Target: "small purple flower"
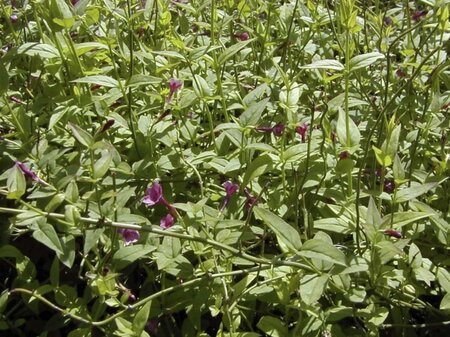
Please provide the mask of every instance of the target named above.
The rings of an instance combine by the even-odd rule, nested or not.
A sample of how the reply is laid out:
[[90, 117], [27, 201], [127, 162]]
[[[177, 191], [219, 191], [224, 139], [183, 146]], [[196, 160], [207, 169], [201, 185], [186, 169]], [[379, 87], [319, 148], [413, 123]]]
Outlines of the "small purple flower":
[[421, 10], [423, 11], [418, 11], [414, 12], [411, 18], [414, 21], [419, 21], [419, 20], [427, 15], [427, 11], [425, 10]]
[[272, 133], [274, 134], [274, 135], [279, 137], [280, 136], [283, 134], [285, 127], [285, 125], [280, 123], [279, 123], [277, 124], [273, 127]]
[[250, 36], [249, 36], [248, 32], [242, 32], [242, 33], [236, 36], [239, 40], [244, 41], [245, 41], [249, 40]]
[[393, 21], [391, 17], [387, 16], [386, 15], [383, 19], [383, 24], [386, 26], [391, 26], [393, 23]]
[[339, 154], [339, 159], [342, 160], [348, 159], [350, 157], [350, 153], [348, 151], [344, 151]]
[[390, 180], [387, 180], [384, 182], [383, 191], [390, 194], [394, 192], [395, 188], [395, 184], [394, 181]]
[[250, 194], [249, 190], [246, 188], [245, 187], [244, 192], [246, 196], [246, 200], [244, 206], [244, 208], [249, 209], [253, 207], [253, 206], [257, 204], [257, 197], [254, 196]]
[[16, 165], [23, 173], [34, 181], [40, 183], [45, 184], [43, 185], [48, 185], [47, 183], [37, 176], [37, 174], [30, 170], [25, 164], [21, 162], [16, 160], [15, 163]]
[[239, 187], [237, 184], [233, 183], [230, 181], [226, 181], [223, 185], [223, 186], [225, 189], [226, 194], [223, 205], [221, 209], [222, 210], [224, 210], [227, 205], [228, 205], [231, 198], [234, 194], [238, 192], [239, 188]]
[[390, 236], [390, 237], [394, 237], [399, 239], [402, 238], [402, 234], [398, 231], [393, 229], [386, 229], [384, 232], [384, 234]]
[[283, 134], [285, 127], [285, 125], [281, 123], [279, 123], [274, 126], [275, 127], [256, 127], [257, 132], [272, 133], [276, 136], [280, 136]]
[[117, 230], [122, 236], [125, 242], [124, 245], [127, 246], [138, 241], [140, 237], [140, 235], [139, 231], [131, 229], [127, 229], [121, 228]]
[[168, 214], [160, 220], [160, 227], [163, 229], [167, 229], [173, 226], [174, 224], [174, 217], [170, 214]]
[[304, 123], [301, 125], [296, 127], [296, 132], [300, 135], [302, 143], [305, 143], [306, 141], [306, 135], [308, 128], [308, 123]]
[[109, 129], [114, 125], [115, 121], [114, 119], [109, 119], [103, 126], [100, 131], [100, 133], [106, 132]]
[[14, 96], [10, 96], [9, 99], [15, 103], [20, 104], [25, 104], [23, 101], [18, 98]]
[[78, 0], [71, 0], [71, 4], [74, 6], [80, 1]]
[[15, 14], [14, 14], [10, 16], [10, 20], [12, 24], [15, 24], [19, 19], [17, 15]]
[[147, 205], [148, 206], [153, 206], [160, 203], [163, 203], [164, 198], [163, 195], [162, 187], [159, 183], [158, 181], [155, 181], [150, 188], [147, 188], [146, 193], [145, 197], [144, 195], [143, 203]]
[[398, 78], [403, 78], [407, 77], [407, 73], [406, 72], [403, 68], [400, 68], [396, 70], [396, 73], [395, 73]]
[[146, 194], [143, 199], [143, 203], [147, 205], [148, 206], [153, 206], [157, 204], [161, 204], [165, 206], [169, 211], [172, 216], [175, 217], [177, 216], [177, 212], [175, 208], [164, 198], [163, 193], [162, 187], [159, 183], [158, 181], [155, 181], [150, 188], [147, 188], [146, 193]]
[[175, 93], [182, 87], [183, 83], [181, 80], [173, 78], [169, 79], [169, 87], [170, 93], [169, 91], [168, 101], [170, 101]]

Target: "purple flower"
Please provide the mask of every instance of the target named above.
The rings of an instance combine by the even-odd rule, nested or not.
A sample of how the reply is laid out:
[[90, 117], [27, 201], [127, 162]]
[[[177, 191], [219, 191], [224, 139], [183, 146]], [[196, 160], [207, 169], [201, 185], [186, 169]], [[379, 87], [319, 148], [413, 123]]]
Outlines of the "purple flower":
[[344, 151], [339, 154], [339, 158], [340, 160], [344, 160], [350, 157], [350, 155], [348, 151]]
[[140, 237], [140, 235], [139, 231], [131, 229], [127, 229], [121, 228], [117, 230], [122, 236], [125, 242], [124, 245], [127, 246], [138, 241]]
[[164, 198], [163, 195], [162, 187], [159, 183], [158, 181], [155, 181], [150, 188], [147, 188], [146, 193], [145, 197], [144, 195], [143, 203], [147, 205], [148, 206], [153, 206], [160, 203], [163, 203]]
[[10, 20], [12, 24], [15, 24], [19, 19], [17, 15], [15, 14], [14, 14], [10, 16]]
[[25, 164], [21, 162], [16, 160], [15, 163], [16, 165], [23, 173], [34, 181], [40, 183], [45, 184], [43, 185], [48, 185], [47, 183], [37, 176], [37, 174], [30, 170]]
[[418, 11], [414, 12], [411, 18], [414, 21], [419, 21], [419, 20], [427, 15], [427, 11], [425, 10], [421, 10], [423, 11]]
[[250, 37], [248, 33], [249, 32], [242, 32], [242, 33], [236, 36], [239, 40], [243, 41], [247, 41]]
[[398, 70], [397, 68], [395, 75], [396, 73], [396, 76], [400, 78], [404, 78], [407, 77], [407, 73], [406, 72], [403, 68], [399, 68]]
[[10, 96], [9, 99], [15, 103], [20, 104], [25, 104], [23, 101], [18, 98], [14, 96]]
[[228, 205], [231, 198], [234, 194], [238, 192], [239, 188], [239, 187], [237, 184], [233, 183], [230, 181], [226, 181], [223, 185], [223, 186], [225, 189], [226, 195], [221, 210], [224, 210], [227, 205]]
[[259, 132], [272, 133], [276, 136], [280, 136], [283, 134], [285, 127], [285, 125], [281, 123], [277, 123], [274, 127], [256, 127], [256, 130]]
[[167, 229], [173, 226], [174, 224], [174, 217], [170, 214], [168, 214], [160, 220], [160, 227], [163, 229]]
[[384, 234], [390, 236], [390, 237], [394, 237], [399, 239], [402, 238], [402, 234], [399, 231], [391, 229], [386, 229], [384, 232]]
[[306, 139], [306, 135], [308, 128], [308, 123], [304, 123], [301, 125], [296, 127], [296, 132], [300, 135], [302, 143], [305, 143]]
[[183, 83], [181, 80], [173, 78], [169, 79], [169, 87], [170, 93], [169, 91], [168, 101], [170, 101], [175, 93], [182, 87]]
[[78, 0], [71, 0], [71, 4], [74, 6], [80, 1]]
[[100, 133], [106, 132], [109, 129], [114, 125], [115, 121], [114, 119], [109, 119], [103, 126], [100, 131]]
[[394, 181], [388, 180], [384, 182], [383, 191], [390, 194], [394, 192], [395, 188], [395, 184]]
[[280, 123], [279, 123], [274, 126], [272, 131], [275, 136], [281, 136], [283, 134], [285, 127], [285, 125]]
[[393, 21], [391, 17], [387, 16], [386, 15], [383, 19], [383, 23], [385, 26], [389, 26], [393, 24]]
[[244, 206], [244, 208], [249, 209], [253, 207], [253, 206], [257, 204], [257, 197], [254, 196], [250, 194], [249, 190], [246, 188], [245, 187], [244, 192], [246, 196], [246, 200]]
[[161, 204], [165, 206], [173, 217], [176, 217], [177, 215], [176, 209], [164, 198], [163, 193], [162, 187], [159, 183], [158, 181], [155, 181], [150, 188], [147, 188], [146, 193], [146, 194], [143, 199], [143, 203], [147, 205], [148, 206], [153, 206], [157, 204]]

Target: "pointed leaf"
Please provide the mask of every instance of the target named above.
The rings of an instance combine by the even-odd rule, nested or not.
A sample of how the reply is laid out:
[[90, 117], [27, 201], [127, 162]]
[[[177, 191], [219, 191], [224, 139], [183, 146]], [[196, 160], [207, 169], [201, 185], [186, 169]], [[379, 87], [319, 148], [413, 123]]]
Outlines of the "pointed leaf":
[[347, 266], [345, 254], [337, 248], [330, 244], [324, 241], [317, 239], [311, 239], [303, 243], [301, 249], [298, 253], [298, 255], [309, 258], [322, 260], [330, 262], [344, 266]]
[[336, 128], [337, 133], [340, 143], [344, 146], [352, 147], [358, 145], [360, 141], [361, 136], [358, 128], [351, 118], [349, 116], [349, 135], [350, 140], [348, 143], [347, 139], [346, 116], [344, 110], [340, 108], [339, 110], [339, 114]]
[[77, 79], [72, 81], [72, 82], [77, 83], [85, 83], [89, 84], [100, 85], [105, 87], [116, 88], [119, 86], [119, 82], [115, 79], [109, 76], [101, 75], [95, 75], [91, 76], [88, 76]]
[[133, 332], [134, 332], [136, 336], [141, 336], [142, 333], [148, 321], [149, 315], [150, 313], [151, 301], [147, 301], [143, 306], [136, 314], [136, 315], [133, 320]]
[[385, 58], [386, 57], [382, 54], [378, 52], [371, 52], [373, 53], [369, 53], [355, 56], [350, 61], [350, 71], [354, 71], [354, 70], [369, 66], [370, 65], [381, 59]]
[[233, 45], [226, 49], [223, 53], [219, 55], [218, 62], [221, 66], [222, 65], [229, 59], [250, 43], [254, 41], [256, 39], [250, 39], [248, 40], [239, 42]]
[[94, 144], [94, 139], [91, 134], [74, 124], [69, 122], [68, 125], [71, 130], [73, 135], [80, 143], [89, 148]]
[[63, 254], [63, 249], [59, 238], [53, 226], [44, 222], [38, 221], [39, 229], [35, 230], [32, 235], [35, 239], [56, 252], [56, 253]]
[[266, 98], [258, 102], [252, 104], [241, 114], [239, 118], [243, 126], [256, 126], [260, 120], [261, 116], [265, 109], [270, 98]]
[[266, 225], [274, 232], [276, 236], [281, 249], [285, 252], [294, 252], [298, 251], [301, 247], [301, 239], [299, 234], [292, 226], [287, 223], [280, 217], [265, 209], [258, 207], [254, 207], [254, 213], [256, 218], [263, 220]]
[[249, 166], [247, 168], [241, 186], [242, 189], [246, 187], [248, 183], [252, 181], [259, 176], [271, 170], [272, 168], [272, 160], [270, 156], [266, 154], [256, 158], [255, 160], [251, 162]]
[[20, 54], [25, 54], [31, 56], [38, 56], [44, 58], [53, 58], [58, 57], [60, 56], [58, 50], [54, 47], [50, 45], [33, 42], [34, 43], [26, 43], [20, 46], [17, 51]]
[[117, 271], [122, 269], [128, 265], [146, 255], [156, 249], [156, 247], [147, 245], [140, 245], [136, 245], [128, 246], [120, 248], [113, 256], [112, 261]]
[[439, 183], [438, 182], [434, 182], [432, 183], [427, 183], [404, 188], [398, 191], [396, 195], [395, 194], [394, 202], [397, 203], [408, 201], [418, 197], [426, 193], [430, 190], [436, 187]]
[[316, 61], [310, 64], [301, 67], [299, 68], [308, 69], [329, 69], [341, 71], [344, 70], [344, 66], [339, 61], [331, 59], [326, 59], [322, 60]]

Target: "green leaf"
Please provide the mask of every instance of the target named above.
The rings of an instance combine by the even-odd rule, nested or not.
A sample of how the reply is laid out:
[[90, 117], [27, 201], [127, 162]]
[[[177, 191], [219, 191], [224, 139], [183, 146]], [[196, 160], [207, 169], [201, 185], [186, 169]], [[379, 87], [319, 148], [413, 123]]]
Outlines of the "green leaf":
[[250, 39], [248, 40], [239, 42], [233, 45], [226, 49], [223, 53], [219, 55], [218, 62], [221, 66], [222, 65], [229, 59], [250, 43], [254, 41], [256, 39]]
[[83, 251], [84, 255], [87, 255], [92, 248], [96, 245], [99, 239], [103, 233], [104, 232], [104, 228], [99, 228], [95, 229], [90, 229], [86, 230]]
[[301, 280], [299, 289], [301, 298], [307, 305], [311, 305], [316, 303], [321, 297], [326, 287], [329, 278], [329, 274], [325, 274], [319, 275], [321, 276], [315, 274], [311, 275], [305, 275]]
[[147, 301], [143, 306], [136, 314], [133, 320], [133, 330], [136, 336], [141, 336], [142, 333], [148, 321], [149, 315], [150, 313], [151, 301]]
[[395, 179], [398, 180], [403, 180], [405, 177], [405, 172], [403, 166], [399, 157], [398, 154], [395, 154], [394, 158], [393, 167], [393, 174]]
[[7, 188], [8, 190], [7, 199], [16, 199], [14, 200], [20, 199], [21, 196], [25, 193], [26, 189], [26, 181], [24, 175], [17, 165], [14, 165], [9, 171], [8, 177], [7, 180]]
[[133, 262], [148, 254], [156, 249], [156, 247], [147, 245], [141, 245], [137, 244], [137, 245], [128, 246], [120, 248], [113, 256], [112, 261], [114, 266], [117, 271], [122, 269]]
[[58, 50], [54, 47], [50, 45], [33, 42], [34, 43], [26, 43], [20, 46], [17, 51], [20, 54], [24, 54], [30, 56], [38, 56], [44, 58], [53, 58], [58, 57], [60, 56]]
[[42, 221], [38, 221], [39, 228], [33, 232], [32, 236], [37, 240], [49, 248], [55, 251], [56, 253], [63, 254], [63, 249], [59, 238], [53, 226], [47, 223]]
[[108, 49], [108, 45], [97, 42], [82, 42], [84, 43], [79, 43], [74, 45], [74, 48], [78, 57], [94, 49], [98, 50], [99, 49]]
[[346, 117], [344, 110], [340, 108], [339, 113], [336, 129], [339, 141], [344, 146], [351, 147], [359, 145], [361, 136], [358, 128], [351, 118], [349, 116], [349, 141], [347, 140]]
[[272, 163], [273, 163], [271, 158], [269, 155], [265, 154], [265, 155], [260, 156], [253, 160], [247, 168], [241, 185], [242, 189], [247, 186], [247, 184], [257, 177], [271, 170], [272, 168]]
[[373, 53], [369, 53], [355, 56], [350, 61], [349, 68], [350, 66], [350, 71], [353, 71], [370, 65], [381, 59], [385, 58], [386, 57], [382, 54], [378, 52], [371, 52]]
[[374, 151], [377, 161], [381, 166], [388, 167], [392, 164], [392, 159], [389, 155], [385, 153], [380, 149], [372, 145], [372, 148]]
[[384, 141], [381, 148], [383, 149], [383, 153], [388, 155], [389, 157], [393, 158], [397, 153], [398, 146], [399, 142], [399, 138], [401, 129], [401, 125], [397, 125], [399, 126], [395, 127], [391, 134], [389, 138], [389, 143], [387, 143], [387, 139]]
[[371, 197], [370, 196], [366, 219], [365, 226], [366, 233], [370, 241], [374, 241], [378, 235], [378, 237], [382, 237], [377, 234], [382, 222], [381, 216], [379, 212], [376, 204], [373, 198]]
[[434, 182], [432, 183], [427, 183], [413, 186], [401, 189], [396, 193], [394, 200], [395, 203], [399, 203], [408, 201], [418, 197], [426, 193], [430, 190], [436, 187], [439, 183], [438, 182]]
[[343, 266], [347, 266], [345, 254], [337, 248], [330, 244], [324, 241], [317, 239], [311, 239], [305, 242], [298, 253], [298, 255], [309, 258], [322, 260], [334, 263]]
[[278, 318], [270, 316], [263, 316], [257, 324], [257, 327], [261, 330], [267, 335], [273, 337], [283, 337], [288, 336], [288, 330], [286, 326]]
[[69, 121], [68, 125], [71, 130], [74, 137], [83, 145], [89, 148], [91, 148], [92, 147], [94, 143], [94, 139], [92, 135], [78, 126], [70, 122]]
[[208, 97], [212, 95], [212, 91], [208, 84], [204, 78], [196, 74], [194, 77], [193, 86], [195, 94], [200, 98], [204, 98]]
[[256, 206], [253, 209], [256, 218], [263, 220], [266, 225], [275, 233], [276, 237], [281, 249], [285, 252], [290, 252], [294, 253], [298, 251], [302, 246], [301, 239], [299, 234], [292, 226], [287, 223], [280, 217], [265, 209]]
[[61, 253], [56, 252], [56, 254], [59, 259], [63, 264], [69, 268], [72, 268], [75, 258], [75, 239], [72, 235], [68, 235], [61, 238], [63, 252]]
[[5, 67], [2, 61], [0, 59], [0, 95], [2, 95], [8, 91], [9, 85], [9, 76], [8, 72]]
[[447, 293], [442, 299], [439, 309], [442, 310], [450, 310], [450, 293]]
[[382, 222], [381, 227], [384, 228], [390, 227], [392, 222], [392, 226], [396, 229], [398, 229], [404, 226], [422, 219], [430, 217], [434, 215], [433, 213], [419, 212], [407, 211], [409, 212], [398, 212], [384, 216]]
[[345, 69], [343, 64], [336, 60], [330, 59], [326, 59], [322, 60], [316, 61], [310, 64], [301, 67], [299, 68], [308, 69], [328, 69], [341, 71]]
[[269, 102], [270, 98], [266, 98], [258, 102], [256, 102], [252, 104], [241, 114], [239, 118], [242, 125], [245, 126], [256, 126], [258, 123], [260, 119], [262, 114], [266, 107], [268, 102]]
[[94, 165], [93, 171], [93, 178], [96, 179], [102, 178], [105, 175], [109, 168], [112, 161], [112, 156], [110, 152], [108, 151], [102, 151], [102, 155], [101, 158], [96, 161]]
[[75, 20], [71, 11], [69, 7], [65, 1], [63, 0], [52, 0], [51, 5], [51, 13], [53, 18], [53, 22], [54, 22], [62, 27], [66, 28], [70, 28], [74, 25], [75, 21]]
[[136, 74], [131, 77], [127, 84], [127, 87], [135, 87], [153, 84], [160, 84], [162, 81], [162, 79], [157, 77], [146, 75], [140, 74]]
[[8, 289], [5, 289], [0, 296], [0, 315], [1, 315], [6, 307], [8, 301], [9, 293]]
[[100, 85], [106, 87], [114, 88], [118, 88], [119, 86], [119, 82], [115, 79], [109, 76], [101, 75], [92, 75], [94, 76], [89, 76], [83, 77], [72, 81], [70, 82], [78, 83], [82, 83]]

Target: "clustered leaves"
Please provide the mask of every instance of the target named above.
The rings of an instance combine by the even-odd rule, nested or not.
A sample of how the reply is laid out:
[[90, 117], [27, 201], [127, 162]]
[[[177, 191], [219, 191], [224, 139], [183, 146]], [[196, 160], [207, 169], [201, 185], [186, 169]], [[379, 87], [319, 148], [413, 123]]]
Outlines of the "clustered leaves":
[[354, 1], [164, 1], [52, 0], [28, 1], [14, 0], [0, 3], [0, 213], [0, 331], [12, 336], [261, 336], [431, 336], [442, 332], [450, 323], [449, 219], [450, 147], [448, 140], [450, 93], [448, 1], [397, 2]]

